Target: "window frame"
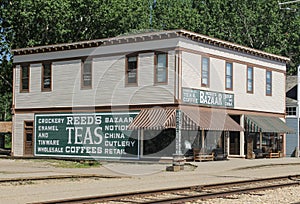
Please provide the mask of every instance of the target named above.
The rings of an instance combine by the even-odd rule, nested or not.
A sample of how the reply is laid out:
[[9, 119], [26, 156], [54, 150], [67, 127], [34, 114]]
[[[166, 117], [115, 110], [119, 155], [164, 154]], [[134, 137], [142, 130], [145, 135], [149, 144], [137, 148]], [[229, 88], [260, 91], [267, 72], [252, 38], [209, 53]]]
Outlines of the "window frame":
[[[138, 86], [138, 67], [139, 59], [138, 54], [134, 54], [136, 55], [127, 55], [125, 59], [125, 86]], [[136, 81], [134, 83], [132, 82], [129, 83], [128, 77], [129, 69], [129, 58], [131, 58], [134, 57], [136, 58], [136, 69], [135, 67], [136, 71]]]
[[[293, 106], [289, 106], [287, 107], [286, 108], [286, 116], [293, 117], [297, 117], [297, 107]], [[292, 113], [294, 114], [291, 114]]]
[[[92, 89], [93, 85], [93, 59], [91, 58], [85, 58], [81, 60], [81, 89]], [[84, 78], [86, 74], [85, 71], [85, 65], [87, 65], [87, 64], [91, 65], [89, 66], [90, 70], [90, 85], [85, 85], [85, 81]]]
[[[210, 85], [210, 58], [205, 56], [202, 56], [201, 59], [201, 87], [209, 87]], [[204, 73], [203, 68], [203, 63], [204, 65], [203, 60], [206, 59], [207, 59], [207, 84], [203, 83], [203, 78], [204, 80], [203, 73]]]
[[[154, 84], [168, 84], [168, 53], [164, 52], [156, 52], [154, 56]], [[158, 56], [161, 55], [165, 55], [165, 57], [166, 63], [164, 69], [165, 67], [165, 81], [159, 82], [158, 79], [158, 74], [157, 76], [158, 70], [157, 72], [158, 66]]]
[[[229, 90], [232, 91], [233, 89], [233, 62], [230, 62], [226, 61], [225, 64], [225, 90]], [[227, 66], [229, 63], [231, 66], [230, 65], [231, 69], [231, 74], [232, 75], [227, 75]], [[231, 81], [230, 86], [230, 88], [227, 87], [227, 82], [228, 76], [230, 76]]]
[[[42, 73], [41, 80], [42, 78], [41, 83], [41, 89], [43, 92], [46, 91], [52, 91], [52, 63], [50, 62], [43, 62], [42, 65]], [[50, 69], [50, 88], [45, 88], [44, 84], [45, 82], [45, 65], [49, 65]]]
[[[272, 75], [272, 71], [270, 70], [266, 70], [266, 77], [265, 78], [266, 82], [265, 89], [266, 91], [265, 92], [266, 96], [272, 96], [272, 87], [273, 89], [272, 84], [272, 80], [273, 82]], [[268, 82], [268, 73], [270, 73], [270, 82]], [[270, 93], [268, 93], [268, 85], [270, 85]]]
[[[247, 66], [247, 76], [246, 85], [246, 89], [247, 93], [249, 93], [253, 94], [254, 92], [254, 70], [253, 66]], [[249, 80], [251, 80], [251, 84], [252, 90], [249, 90], [249, 85], [248, 87], [249, 83]], [[249, 69], [253, 70], [252, 71], [251, 78], [249, 78]]]
[[[20, 67], [20, 92], [23, 93], [28, 93], [30, 89], [30, 64], [21, 64]], [[28, 71], [27, 70], [28, 75], [27, 77], [28, 79], [27, 85], [29, 87], [26, 89], [23, 88], [24, 83], [23, 80], [23, 68], [26, 67], [27, 67]]]
[[[24, 141], [27, 142], [33, 142], [34, 136], [34, 121], [30, 120], [31, 121], [25, 120], [24, 123]], [[27, 134], [31, 134], [31, 140], [28, 140]]]

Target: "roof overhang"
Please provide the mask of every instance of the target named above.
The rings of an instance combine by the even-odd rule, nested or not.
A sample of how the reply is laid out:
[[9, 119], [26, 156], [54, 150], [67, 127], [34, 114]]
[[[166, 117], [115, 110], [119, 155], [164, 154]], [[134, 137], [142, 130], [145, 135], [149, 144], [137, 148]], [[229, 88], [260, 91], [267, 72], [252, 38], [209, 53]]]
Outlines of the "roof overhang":
[[184, 30], [180, 29], [178, 30], [163, 31], [153, 32], [149, 32], [137, 34], [133, 34], [120, 36], [111, 38], [99, 39], [94, 40], [60, 44], [43, 46], [25, 48], [15, 49], [11, 50], [15, 56], [20, 55], [24, 55], [31, 54], [52, 52], [79, 49], [118, 44], [132, 43], [136, 42], [156, 40], [170, 38], [181, 37], [198, 42], [231, 50], [259, 57], [282, 62], [286, 63], [291, 60], [288, 58], [247, 47], [226, 41]]

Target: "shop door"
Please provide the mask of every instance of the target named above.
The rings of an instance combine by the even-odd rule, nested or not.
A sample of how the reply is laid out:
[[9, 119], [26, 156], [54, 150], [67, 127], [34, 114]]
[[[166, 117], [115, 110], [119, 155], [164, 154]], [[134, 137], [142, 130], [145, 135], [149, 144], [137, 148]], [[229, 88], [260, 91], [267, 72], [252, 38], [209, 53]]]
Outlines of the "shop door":
[[230, 132], [230, 154], [233, 155], [239, 155], [240, 153], [240, 132]]
[[24, 155], [31, 156], [33, 155], [33, 121], [25, 121], [24, 124]]

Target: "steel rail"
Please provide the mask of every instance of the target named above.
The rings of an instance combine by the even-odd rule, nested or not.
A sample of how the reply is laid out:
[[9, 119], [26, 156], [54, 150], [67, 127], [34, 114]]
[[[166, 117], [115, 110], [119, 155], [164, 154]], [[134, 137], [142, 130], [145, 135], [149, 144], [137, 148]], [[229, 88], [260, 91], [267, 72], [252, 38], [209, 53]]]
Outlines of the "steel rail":
[[239, 189], [226, 191], [211, 193], [206, 194], [202, 195], [192, 195], [184, 197], [174, 198], [163, 199], [159, 200], [150, 201], [142, 202], [145, 204], [154, 204], [152, 203], [158, 204], [162, 204], [179, 203], [191, 201], [202, 200], [215, 198], [224, 197], [230, 195], [247, 193], [251, 192], [260, 191], [285, 187], [291, 186], [300, 185], [300, 183], [298, 182], [292, 182], [294, 183], [284, 184], [272, 185], [266, 186], [249, 188], [243, 189]]
[[[169, 188], [156, 190], [146, 191], [142, 191], [127, 193], [115, 194], [100, 196], [94, 196], [73, 198], [69, 199], [56, 200], [41, 202], [37, 202], [33, 204], [43, 204], [66, 203], [86, 203], [101, 202], [110, 201], [130, 203], [170, 203], [179, 203], [188, 201], [192, 201], [204, 199], [209, 199], [219, 197], [223, 197], [228, 195], [245, 193], [264, 190], [277, 188], [298, 185], [300, 185], [300, 175], [290, 175], [288, 176], [274, 177], [268, 178], [248, 180], [230, 182], [213, 184], [205, 185], [198, 185], [175, 188]], [[148, 196], [154, 196], [166, 193], [174, 193], [185, 192], [195, 192], [203, 194], [191, 195], [179, 195], [178, 197], [158, 199], [150, 198], [145, 197]], [[220, 191], [220, 188], [231, 188], [239, 186], [243, 187], [247, 184], [256, 184], [266, 182], [283, 181], [281, 180], [286, 180], [285, 183], [276, 184], [251, 187], [234, 189], [224, 190]], [[138, 198], [149, 199], [144, 201], [133, 201]], [[205, 190], [210, 190], [211, 188], [218, 191], [216, 192], [205, 192]], [[291, 181], [288, 183], [286, 182]]]
[[88, 178], [86, 179], [93, 178], [125, 178], [123, 177], [113, 176], [109, 176], [93, 174], [74, 174], [70, 175], [58, 175], [48, 176], [30, 177], [26, 177], [12, 178], [8, 178], [0, 179], [0, 184], [3, 183], [12, 183], [17, 182], [34, 181], [38, 181], [51, 180], [55, 180], [74, 179], [83, 179]]

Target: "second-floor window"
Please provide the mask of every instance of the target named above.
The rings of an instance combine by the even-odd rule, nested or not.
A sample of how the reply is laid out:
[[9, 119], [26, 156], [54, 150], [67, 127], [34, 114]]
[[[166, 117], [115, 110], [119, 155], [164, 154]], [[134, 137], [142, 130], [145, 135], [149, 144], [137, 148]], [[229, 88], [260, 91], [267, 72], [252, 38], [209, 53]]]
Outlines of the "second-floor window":
[[204, 87], [208, 87], [209, 85], [209, 58], [203, 57], [202, 56], [201, 65], [201, 86]]
[[167, 54], [165, 53], [159, 53], [155, 55], [155, 83], [167, 83]]
[[81, 87], [84, 88], [91, 88], [92, 86], [92, 60], [90, 59], [85, 59], [87, 60], [83, 60], [82, 65], [82, 72]]
[[43, 63], [42, 72], [42, 91], [51, 91], [52, 79], [52, 67], [50, 62], [46, 62], [48, 63]]
[[225, 75], [226, 73], [225, 80], [225, 86], [226, 90], [232, 90], [233, 88], [233, 64], [228, 62], [226, 62]]
[[272, 72], [270, 71], [266, 71], [266, 95], [271, 96], [272, 94]]
[[21, 87], [20, 91], [23, 92], [29, 92], [29, 83], [30, 69], [29, 65], [22, 65], [21, 68], [21, 78], [20, 83], [21, 81], [20, 89]]
[[249, 93], [253, 93], [253, 67], [248, 67], [247, 70], [247, 92]]
[[136, 56], [129, 56], [131, 57], [127, 57], [126, 75], [126, 84], [129, 85], [136, 85], [137, 83], [137, 73], [138, 65], [137, 60], [138, 62], [138, 57]]

